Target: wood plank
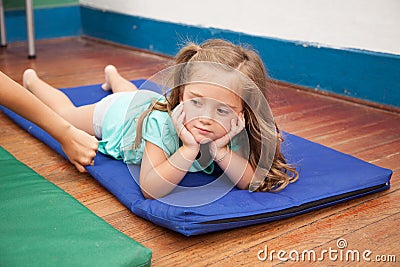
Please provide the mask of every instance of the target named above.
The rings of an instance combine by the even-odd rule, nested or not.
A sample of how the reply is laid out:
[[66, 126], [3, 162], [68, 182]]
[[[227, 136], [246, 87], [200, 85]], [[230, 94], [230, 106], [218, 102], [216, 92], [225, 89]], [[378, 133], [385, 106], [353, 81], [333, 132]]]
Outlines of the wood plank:
[[[400, 199], [400, 194], [397, 193], [387, 194], [379, 198], [374, 199], [356, 206], [345, 209], [297, 229], [290, 231], [279, 236], [279, 238], [273, 238], [267, 237], [258, 239], [259, 243], [250, 244], [246, 242], [247, 237], [242, 237], [247, 249], [223, 258], [217, 254], [216, 257], [221, 258], [220, 262], [213, 259], [213, 264], [221, 266], [235, 266], [244, 262], [257, 262], [257, 253], [267, 245], [269, 249], [290, 251], [293, 250], [301, 251], [306, 250], [316, 250], [327, 245], [331, 244], [341, 237], [346, 236], [348, 241], [352, 246], [361, 248], [363, 241], [359, 239], [353, 239], [350, 234], [356, 231], [389, 218], [394, 215], [398, 215], [400, 210], [400, 205], [398, 202]], [[387, 234], [398, 236], [397, 229], [392, 227], [387, 230]], [[375, 244], [374, 241], [369, 244]]]
[[[344, 266], [353, 266], [356, 264], [360, 264], [363, 266], [375, 266], [379, 265], [390, 266], [398, 266], [400, 251], [398, 244], [400, 243], [400, 235], [393, 233], [393, 229], [398, 227], [400, 220], [400, 212], [385, 218], [385, 223], [383, 224], [378, 221], [341, 237], [342, 241], [338, 246], [337, 240], [331, 242], [323, 246], [338, 249], [338, 257], [337, 262]], [[341, 249], [344, 245], [339, 245], [348, 243], [345, 248]], [[372, 253], [363, 254], [367, 250]], [[347, 241], [351, 239], [351, 243]], [[358, 263], [357, 259], [360, 259]]]
[[378, 159], [372, 160], [369, 162], [371, 163], [382, 167], [385, 168], [391, 169], [393, 171], [398, 172], [400, 169], [400, 152], [397, 153], [389, 155], [385, 155], [384, 157]]

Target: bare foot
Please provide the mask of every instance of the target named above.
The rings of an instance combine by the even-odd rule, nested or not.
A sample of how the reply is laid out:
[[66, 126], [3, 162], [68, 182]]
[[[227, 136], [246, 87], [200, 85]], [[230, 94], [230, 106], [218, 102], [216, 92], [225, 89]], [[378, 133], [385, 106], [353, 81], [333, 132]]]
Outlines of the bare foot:
[[27, 89], [29, 90], [29, 84], [32, 78], [38, 78], [36, 71], [32, 69], [26, 69], [23, 74], [23, 79], [22, 77], [23, 82], [23, 86]]
[[111, 65], [107, 65], [104, 70], [105, 76], [105, 83], [102, 84], [101, 88], [105, 91], [110, 91], [112, 89], [110, 76], [118, 72], [115, 66]]

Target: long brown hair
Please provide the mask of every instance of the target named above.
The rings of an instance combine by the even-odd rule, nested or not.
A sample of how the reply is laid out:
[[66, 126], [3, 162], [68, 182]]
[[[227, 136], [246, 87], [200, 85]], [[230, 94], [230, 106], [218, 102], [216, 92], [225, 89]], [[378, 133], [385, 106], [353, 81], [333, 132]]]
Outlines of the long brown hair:
[[[182, 66], [182, 71], [175, 71], [174, 78], [177, 86], [170, 91], [166, 98], [166, 101], [160, 101], [155, 103], [145, 112], [139, 117], [135, 146], [139, 145], [141, 141], [142, 123], [145, 117], [153, 110], [158, 110], [170, 112], [179, 104], [184, 88], [184, 84], [180, 81], [184, 66], [188, 63], [203, 62], [208, 62], [217, 63], [231, 68], [240, 72], [249, 79], [253, 85], [240, 84], [241, 90], [241, 97], [248, 100], [243, 102], [243, 112], [245, 119], [245, 128], [249, 141], [249, 162], [256, 172], [262, 179], [255, 184], [250, 184], [250, 191], [278, 191], [284, 188], [290, 183], [295, 182], [298, 178], [298, 173], [293, 165], [288, 164], [281, 150], [281, 145], [283, 139], [277, 126], [272, 117], [268, 113], [269, 109], [266, 108], [258, 94], [255, 94], [255, 88], [265, 97], [267, 96], [267, 85], [270, 81], [263, 63], [258, 54], [252, 49], [230, 43], [230, 42], [218, 39], [211, 39], [199, 45], [190, 43], [183, 47], [175, 57], [174, 66]], [[269, 164], [263, 159], [267, 157], [264, 152], [271, 148], [271, 141], [276, 145]], [[264, 133], [269, 132], [272, 137], [266, 138]], [[273, 129], [271, 134], [271, 124]], [[265, 120], [270, 117], [269, 121]]]

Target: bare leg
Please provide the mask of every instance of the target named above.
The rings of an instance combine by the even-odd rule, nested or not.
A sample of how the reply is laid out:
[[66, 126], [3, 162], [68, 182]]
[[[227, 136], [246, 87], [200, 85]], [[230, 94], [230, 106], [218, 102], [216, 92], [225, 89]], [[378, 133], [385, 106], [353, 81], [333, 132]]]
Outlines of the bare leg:
[[76, 127], [94, 136], [93, 123], [93, 113], [95, 104], [88, 105], [79, 107], [75, 107], [68, 97], [63, 93], [57, 89], [48, 84], [39, 78], [34, 70], [29, 69], [24, 72], [23, 77], [23, 83], [24, 87], [30, 91], [44, 103], [53, 110]]
[[114, 93], [120, 92], [124, 92], [135, 91], [139, 89], [133, 84], [129, 81], [122, 77], [118, 72], [114, 65], [107, 65], [104, 70], [105, 74], [105, 83], [102, 85], [102, 89], [106, 91], [110, 90]]

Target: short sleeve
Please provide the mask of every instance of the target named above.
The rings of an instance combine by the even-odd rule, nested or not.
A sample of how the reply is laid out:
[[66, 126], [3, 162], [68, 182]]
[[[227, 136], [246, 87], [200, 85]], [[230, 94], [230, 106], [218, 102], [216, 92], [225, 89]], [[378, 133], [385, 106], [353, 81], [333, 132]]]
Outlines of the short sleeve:
[[168, 113], [166, 112], [154, 110], [149, 114], [143, 122], [143, 126], [142, 135], [144, 140], [152, 143], [156, 145], [166, 152], [167, 155], [170, 156], [178, 150], [179, 146], [179, 139], [176, 131], [174, 127], [171, 119]]
[[237, 152], [241, 147], [241, 138], [240, 134], [235, 136], [231, 139], [231, 140], [229, 144], [230, 149], [235, 152]]

